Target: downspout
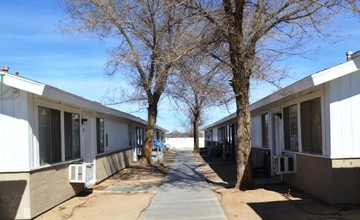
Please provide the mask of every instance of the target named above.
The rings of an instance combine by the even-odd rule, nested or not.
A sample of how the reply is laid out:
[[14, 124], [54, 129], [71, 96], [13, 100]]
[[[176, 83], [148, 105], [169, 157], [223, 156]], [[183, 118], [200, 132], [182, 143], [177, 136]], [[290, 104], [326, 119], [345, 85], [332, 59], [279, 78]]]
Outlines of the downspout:
[[1, 103], [1, 113], [3, 113], [3, 79], [5, 75], [5, 73], [8, 73], [9, 71], [9, 67], [5, 66], [4, 65], [1, 69], [0, 76], [0, 85], [1, 89], [0, 87]]
[[[0, 100], [0, 127], [2, 131], [4, 130], [3, 115], [2, 116], [3, 112], [3, 79], [5, 75], [3, 72], [0, 72]], [[4, 143], [3, 138], [1, 138], [0, 143], [3, 147]]]
[[5, 75], [3, 72], [0, 72], [0, 82], [1, 80], [0, 88], [0, 92], [1, 98], [0, 96], [1, 104], [0, 102], [1, 107], [0, 111], [2, 112], [0, 112], [2, 115], [3, 111], [3, 79]]

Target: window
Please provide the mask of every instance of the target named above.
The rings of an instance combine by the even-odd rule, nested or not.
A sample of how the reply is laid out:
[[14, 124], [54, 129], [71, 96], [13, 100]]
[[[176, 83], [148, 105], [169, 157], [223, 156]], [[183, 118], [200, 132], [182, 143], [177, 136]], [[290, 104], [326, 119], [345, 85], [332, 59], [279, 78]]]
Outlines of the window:
[[269, 114], [267, 113], [261, 115], [262, 135], [262, 143], [263, 147], [269, 147]]
[[297, 110], [297, 105], [293, 105], [283, 109], [284, 119], [284, 139], [285, 149], [294, 151], [298, 151], [298, 129]]
[[135, 130], [137, 131], [135, 131], [136, 135], [136, 145], [138, 146], [142, 144], [140, 138], [140, 128], [138, 127], [137, 126]]
[[96, 122], [97, 144], [97, 153], [104, 153], [104, 123], [104, 119], [100, 118], [96, 118]]
[[145, 128], [140, 127], [136, 127], [136, 145], [139, 146], [143, 145], [144, 141], [145, 132]]
[[213, 130], [207, 130], [209, 131], [205, 131], [205, 134], [206, 140], [212, 140], [213, 132]]
[[39, 142], [40, 164], [42, 165], [51, 163], [60, 162], [61, 160], [61, 144], [60, 121], [60, 111], [43, 107], [39, 107], [38, 110], [39, 135]]
[[322, 134], [321, 111], [321, 106], [320, 97], [315, 99], [311, 100], [301, 103], [301, 130], [302, 150], [303, 152], [316, 153], [322, 153]]
[[79, 158], [80, 158], [80, 115], [78, 114], [71, 113], [65, 112], [64, 115], [65, 135], [65, 159], [68, 160]]
[[156, 133], [156, 140], [161, 140], [160, 136], [160, 132], [158, 130]]
[[234, 128], [233, 127], [234, 131], [234, 134], [235, 132], [234, 139], [234, 143], [238, 143], [237, 142], [238, 133], [237, 135], [238, 129], [237, 130], [238, 127], [236, 123], [233, 124]]
[[218, 133], [217, 137], [217, 141], [222, 141], [224, 138], [224, 133], [223, 135], [224, 132], [223, 127], [221, 127], [217, 129], [217, 133]]
[[228, 142], [231, 143], [233, 142], [233, 124], [229, 124], [228, 127], [229, 132], [227, 133], [229, 133], [228, 136]]
[[219, 139], [220, 141], [225, 142], [226, 140], [226, 126], [222, 126], [224, 127], [221, 127], [221, 139]]

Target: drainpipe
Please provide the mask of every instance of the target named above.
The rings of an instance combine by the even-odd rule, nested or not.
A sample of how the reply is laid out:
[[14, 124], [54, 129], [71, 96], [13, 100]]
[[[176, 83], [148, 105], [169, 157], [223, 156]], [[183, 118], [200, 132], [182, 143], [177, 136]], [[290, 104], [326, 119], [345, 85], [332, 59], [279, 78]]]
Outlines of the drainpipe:
[[5, 74], [1, 72], [0, 74], [1, 80], [0, 78], [1, 81], [1, 85], [3, 82], [3, 78], [5, 75]]
[[1, 113], [3, 113], [3, 79], [5, 75], [5, 73], [8, 73], [9, 69], [9, 67], [5, 66], [1, 68], [0, 77], [1, 84], [0, 85], [0, 90], [1, 100], [0, 98], [1, 102]]
[[3, 82], [3, 78], [5, 75], [5, 73], [8, 73], [9, 69], [9, 67], [5, 66], [4, 65], [1, 69], [0, 78], [1, 76], [1, 85]]
[[1, 80], [0, 88], [0, 92], [1, 98], [0, 96], [1, 104], [0, 102], [1, 106], [1, 109], [0, 110], [2, 115], [3, 111], [3, 93], [2, 95], [3, 91], [2, 86], [4, 82], [4, 78], [5, 74], [1, 72], [0, 73], [0, 79], [1, 77], [0, 81]]

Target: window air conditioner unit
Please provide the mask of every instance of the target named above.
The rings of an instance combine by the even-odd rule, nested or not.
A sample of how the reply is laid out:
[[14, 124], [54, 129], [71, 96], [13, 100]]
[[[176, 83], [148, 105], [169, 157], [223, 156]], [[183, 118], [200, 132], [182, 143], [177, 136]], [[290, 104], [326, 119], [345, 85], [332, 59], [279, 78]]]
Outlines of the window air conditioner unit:
[[284, 174], [295, 173], [296, 171], [296, 158], [293, 154], [292, 156], [288, 155], [282, 155], [278, 156], [274, 156], [273, 159], [273, 171], [278, 174]]
[[69, 167], [69, 177], [70, 183], [87, 183], [93, 180], [94, 174], [94, 167], [92, 163], [84, 163], [80, 164], [71, 164]]

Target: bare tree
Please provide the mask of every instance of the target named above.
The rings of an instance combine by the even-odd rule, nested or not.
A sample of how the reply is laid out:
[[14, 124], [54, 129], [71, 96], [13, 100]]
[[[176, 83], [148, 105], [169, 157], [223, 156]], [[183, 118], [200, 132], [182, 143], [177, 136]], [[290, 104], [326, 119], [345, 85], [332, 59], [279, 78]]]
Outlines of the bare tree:
[[102, 38], [108, 37], [114, 39], [119, 43], [113, 51], [108, 64], [108, 74], [112, 75], [118, 72], [128, 72], [128, 78], [133, 87], [135, 87], [134, 93], [128, 96], [130, 100], [144, 103], [147, 107], [148, 117], [143, 152], [144, 157], [147, 163], [151, 163], [151, 155], [154, 132], [158, 111], [158, 104], [165, 89], [168, 77], [174, 66], [178, 60], [195, 46], [197, 38], [192, 30], [197, 29], [196, 23], [190, 21], [188, 11], [183, 7], [172, 1], [150, 0], [63, 0], [67, 12], [70, 16], [73, 24], [69, 25], [73, 30], [81, 32], [90, 32], [95, 34]]
[[228, 81], [229, 79], [228, 75], [222, 72], [227, 69], [222, 66], [222, 63], [216, 62], [202, 50], [198, 52], [189, 54], [181, 59], [179, 71], [171, 79], [169, 83], [168, 91], [176, 107], [186, 114], [191, 123], [191, 130], [193, 134], [194, 142], [194, 152], [199, 153], [199, 126], [201, 126], [203, 109], [226, 104], [232, 99], [229, 89]]
[[180, 2], [202, 15], [213, 24], [213, 27], [219, 31], [223, 37], [224, 47], [214, 56], [231, 67], [232, 71], [232, 76], [231, 85], [236, 98], [237, 134], [237, 180], [235, 189], [239, 189], [245, 174], [244, 183], [252, 183], [251, 169], [246, 169], [251, 148], [251, 121], [249, 105], [249, 97], [250, 79], [267, 73], [267, 67], [271, 67], [279, 57], [290, 54], [299, 54], [303, 44], [312, 39], [314, 35], [326, 36], [328, 34], [323, 27], [331, 22], [332, 17], [344, 10], [350, 10], [358, 12], [357, 0], [256, 0], [227, 0], [217, 1], [185, 0]]

